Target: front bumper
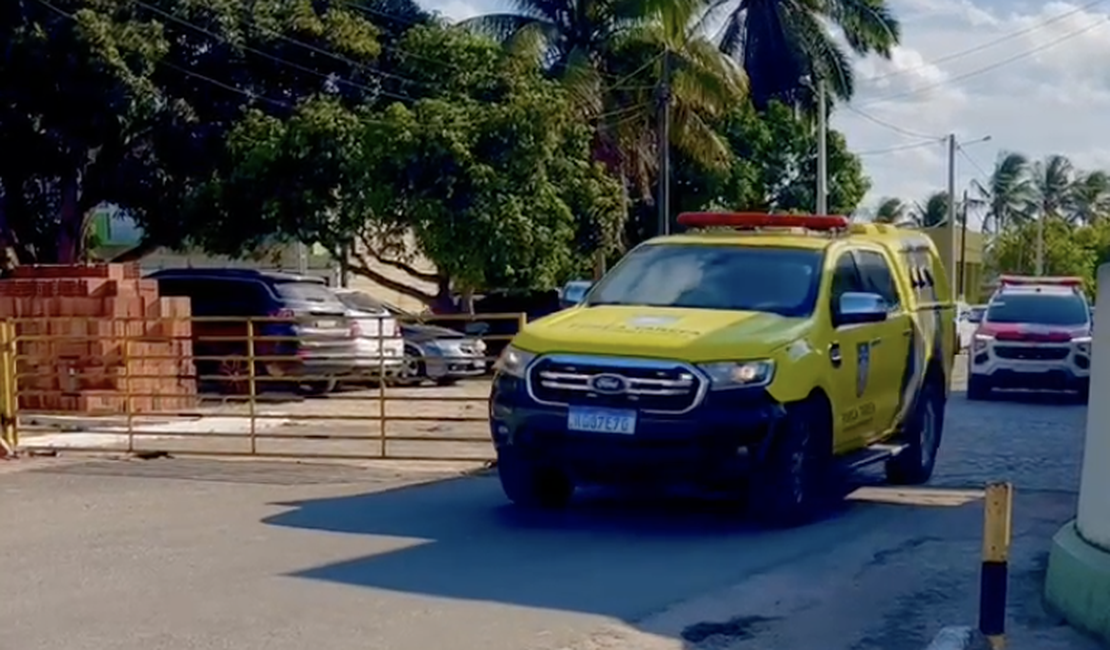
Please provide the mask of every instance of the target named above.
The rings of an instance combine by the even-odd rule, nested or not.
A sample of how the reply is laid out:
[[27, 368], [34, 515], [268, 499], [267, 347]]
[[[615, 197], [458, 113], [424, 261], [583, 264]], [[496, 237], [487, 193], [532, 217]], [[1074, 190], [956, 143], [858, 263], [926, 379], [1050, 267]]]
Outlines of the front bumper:
[[541, 464], [557, 467], [572, 476], [577, 482], [603, 484], [638, 482], [677, 482], [703, 484], [731, 481], [748, 470], [755, 457], [762, 453], [769, 434], [786, 411], [762, 389], [742, 389], [717, 393], [710, 392], [699, 406], [685, 414], [638, 413], [635, 434], [587, 433], [568, 430], [568, 407], [538, 404], [527, 395], [523, 380], [499, 374], [494, 378], [490, 402], [490, 423], [492, 440], [499, 451], [508, 447]]
[[983, 382], [993, 388], [1068, 390], [1083, 390], [1089, 383], [1091, 358], [1089, 349], [1077, 345], [1027, 346], [1003, 345], [996, 344], [972, 349], [968, 355], [969, 377], [972, 381]]

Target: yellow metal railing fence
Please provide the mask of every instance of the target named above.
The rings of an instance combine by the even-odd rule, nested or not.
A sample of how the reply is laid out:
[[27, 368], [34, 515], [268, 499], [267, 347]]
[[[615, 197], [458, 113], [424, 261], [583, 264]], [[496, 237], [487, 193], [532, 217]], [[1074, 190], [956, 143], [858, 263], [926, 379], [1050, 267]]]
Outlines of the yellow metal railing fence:
[[[493, 457], [488, 432], [488, 377], [496, 353], [522, 326], [526, 317], [515, 314], [434, 315], [433, 323], [454, 333], [419, 326], [425, 322], [391, 316], [327, 317], [246, 317], [134, 318], [28, 317], [0, 321], [0, 424], [6, 445], [19, 450], [150, 453], [304, 458], [484, 461]], [[472, 323], [482, 323], [481, 334], [463, 331]]]

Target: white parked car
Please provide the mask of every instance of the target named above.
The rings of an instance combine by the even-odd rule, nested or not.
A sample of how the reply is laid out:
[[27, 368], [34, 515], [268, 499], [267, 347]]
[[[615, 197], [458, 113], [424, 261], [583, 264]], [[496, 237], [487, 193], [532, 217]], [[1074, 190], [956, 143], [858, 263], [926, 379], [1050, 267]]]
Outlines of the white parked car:
[[359, 377], [376, 378], [383, 375], [387, 379], [396, 377], [403, 373], [405, 365], [405, 345], [400, 326], [395, 316], [388, 310], [379, 305], [360, 292], [337, 288], [335, 292], [348, 311], [347, 315], [352, 325], [356, 346], [355, 372]]
[[969, 306], [963, 311], [959, 315], [957, 326], [961, 350], [968, 349], [971, 345], [974, 333], [982, 321], [986, 309], [986, 305]]
[[415, 322], [418, 318], [393, 306], [379, 301], [359, 291], [341, 289], [336, 291], [340, 299], [350, 308], [367, 314], [390, 315], [391, 329], [401, 339], [390, 339], [391, 349], [386, 353], [390, 359], [396, 350], [400, 349], [398, 367], [389, 376], [401, 384], [417, 385], [429, 379], [442, 386], [451, 385], [464, 378], [479, 376], [487, 371], [486, 344], [480, 338], [443, 327]]

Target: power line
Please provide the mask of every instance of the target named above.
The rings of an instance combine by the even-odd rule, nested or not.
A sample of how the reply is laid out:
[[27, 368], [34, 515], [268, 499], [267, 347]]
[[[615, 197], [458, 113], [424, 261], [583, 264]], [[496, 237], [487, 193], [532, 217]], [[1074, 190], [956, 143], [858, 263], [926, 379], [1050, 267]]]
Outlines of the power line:
[[984, 169], [971, 155], [967, 153], [963, 147], [957, 145], [958, 152], [986, 179], [990, 179], [991, 174]]
[[[292, 103], [272, 98], [207, 76], [163, 60], [157, 60], [156, 64], [228, 91], [236, 93], [253, 100], [265, 102], [289, 110], [294, 110], [298, 107]], [[650, 102], [644, 103], [591, 116], [590, 120], [602, 120], [618, 116], [650, 106]], [[53, 4], [48, 0], [35, 0], [50, 10], [71, 21], [77, 22], [76, 15], [69, 13]], [[366, 124], [387, 124], [387, 121], [359, 116], [359, 121]]]
[[[279, 64], [288, 66], [306, 73], [315, 75], [323, 79], [336, 82], [367, 93], [371, 95], [380, 95], [404, 101], [415, 101], [412, 97], [374, 88], [328, 73], [323, 72], [282, 58], [248, 45], [233, 43], [226, 37], [174, 14], [161, 9], [141, 0], [131, 0], [135, 4], [167, 19], [195, 30], [221, 42], [233, 45]], [[286, 39], [302, 45], [308, 45], [287, 37]], [[412, 80], [405, 80], [415, 83], [420, 83]], [[347, 63], [355, 63], [348, 59]], [[368, 70], [376, 73], [380, 71]], [[314, 49], [316, 46], [308, 46]]]
[[873, 99], [864, 103], [865, 106], [907, 97], [911, 97], [949, 84], [961, 81], [984, 74], [1029, 57], [1056, 46], [1106, 24], [1106, 19], [1101, 19], [1096, 22], [1081, 29], [1071, 32], [1049, 42], [986, 66], [943, 81], [907, 91]]
[[843, 106], [852, 112], [880, 126], [884, 127], [900, 134], [916, 138], [938, 139], [942, 139], [944, 136], [923, 133], [906, 129], [897, 125], [874, 116], [859, 109], [850, 104], [846, 103]]
[[911, 67], [893, 71], [868, 78], [862, 81], [870, 83], [955, 60], [990, 48], [1008, 41], [1033, 32], [1104, 3], [1107, 0], [1094, 0], [1086, 4], [1034, 24], [1030, 26], [1004, 35], [976, 46], [928, 61]]
[[881, 155], [931, 146], [935, 146], [943, 141], [943, 137], [932, 140], [879, 149], [867, 150], [859, 152], [855, 152], [855, 156], [874, 156]]

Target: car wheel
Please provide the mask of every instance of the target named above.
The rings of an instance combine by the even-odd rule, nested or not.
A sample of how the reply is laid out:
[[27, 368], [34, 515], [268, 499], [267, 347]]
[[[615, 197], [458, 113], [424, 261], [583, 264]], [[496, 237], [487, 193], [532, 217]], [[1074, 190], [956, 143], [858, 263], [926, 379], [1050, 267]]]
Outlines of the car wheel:
[[936, 381], [929, 381], [923, 388], [911, 419], [907, 424], [903, 441], [907, 446], [901, 453], [886, 463], [886, 476], [889, 483], [902, 485], [915, 485], [927, 482], [931, 477], [934, 470], [943, 430], [944, 406], [945, 402], [942, 389]]
[[807, 523], [819, 513], [822, 502], [827, 495], [832, 451], [832, 431], [829, 410], [822, 400], [811, 398], [788, 407], [786, 415], [778, 424], [766, 456], [754, 467], [749, 499], [750, 510], [762, 523], [776, 527], [789, 527]]
[[992, 387], [989, 380], [972, 375], [968, 377], [967, 396], [968, 400], [978, 401], [987, 400], [991, 397], [992, 391]]
[[445, 387], [454, 386], [459, 382], [459, 378], [455, 377], [441, 377], [435, 380], [435, 382], [438, 386]]
[[301, 383], [299, 387], [301, 392], [306, 395], [315, 396], [321, 396], [333, 392], [336, 388], [338, 384], [338, 380], [334, 379], [329, 380], [311, 381]]
[[566, 473], [554, 468], [537, 464], [511, 448], [498, 451], [497, 471], [504, 494], [514, 505], [530, 508], [557, 509], [566, 507], [572, 499], [576, 486]]
[[422, 383], [427, 375], [426, 366], [423, 360], [423, 354], [419, 349], [413, 346], [405, 345], [404, 352], [405, 357], [399, 370], [396, 377], [396, 383], [400, 385], [418, 385]]

